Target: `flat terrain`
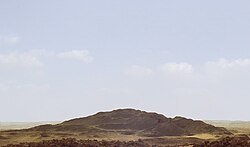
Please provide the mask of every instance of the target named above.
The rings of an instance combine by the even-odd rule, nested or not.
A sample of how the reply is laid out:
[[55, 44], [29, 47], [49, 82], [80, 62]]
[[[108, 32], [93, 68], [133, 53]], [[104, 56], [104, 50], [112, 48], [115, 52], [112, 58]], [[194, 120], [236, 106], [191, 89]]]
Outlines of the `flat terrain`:
[[0, 122], [0, 131], [7, 130], [14, 130], [21, 129], [25, 129], [41, 125], [46, 124], [56, 124], [61, 122], [57, 122], [55, 121], [53, 122]]
[[235, 134], [250, 134], [250, 121], [234, 121], [218, 120], [205, 120], [207, 121], [203, 121], [209, 124], [213, 125], [217, 127], [223, 127], [227, 129], [231, 132]]

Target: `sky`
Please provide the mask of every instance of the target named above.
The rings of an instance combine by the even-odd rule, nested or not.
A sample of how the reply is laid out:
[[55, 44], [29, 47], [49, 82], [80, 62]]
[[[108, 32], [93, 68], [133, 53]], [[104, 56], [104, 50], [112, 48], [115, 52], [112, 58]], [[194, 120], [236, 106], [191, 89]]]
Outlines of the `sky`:
[[38, 1], [28, 0], [0, 0], [0, 121], [61, 121], [77, 117], [83, 117], [101, 111], [107, 111], [120, 108], [132, 108], [161, 113], [168, 117], [181, 116], [195, 119], [218, 120], [250, 120], [249, 112], [250, 94], [249, 90], [250, 86], [250, 0], [211, 0], [207, 1], [193, 0], [160, 0], [156, 1], [150, 0], [54, 0], [42, 0]]

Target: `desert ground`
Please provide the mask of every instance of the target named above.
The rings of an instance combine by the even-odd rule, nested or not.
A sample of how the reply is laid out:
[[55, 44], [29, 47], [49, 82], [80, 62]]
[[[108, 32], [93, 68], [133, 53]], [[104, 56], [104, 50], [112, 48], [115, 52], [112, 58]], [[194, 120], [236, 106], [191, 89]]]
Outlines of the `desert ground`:
[[[68, 125], [63, 125], [59, 127], [56, 124], [61, 122], [40, 122], [4, 123], [0, 123], [0, 146], [5, 146], [9, 144], [17, 144], [25, 142], [38, 142], [52, 140], [59, 140], [63, 139], [68, 138], [79, 140], [90, 140], [100, 142], [104, 140], [109, 142], [116, 141], [124, 142], [135, 141], [132, 143], [136, 144], [141, 142], [145, 143], [150, 146], [154, 145], [161, 146], [191, 146], [197, 144], [201, 144], [206, 141], [210, 141], [210, 142], [222, 139], [227, 137], [232, 137], [244, 134], [248, 136], [250, 133], [250, 122], [242, 121], [225, 121], [207, 120], [203, 122], [218, 127], [223, 127], [230, 131], [232, 134], [201, 133], [185, 135], [158, 135], [160, 136], [141, 135], [141, 131], [132, 131], [134, 130], [112, 128], [98, 129], [92, 126], [82, 131], [75, 131], [75, 126], [70, 126], [70, 130]], [[98, 117], [93, 118], [91, 122], [94, 120], [96, 121]], [[73, 140], [63, 140], [69, 142]], [[79, 120], [76, 119], [69, 123]], [[63, 126], [65, 130], [60, 129]], [[48, 124], [54, 124], [52, 125], [46, 125]], [[38, 125], [40, 127], [34, 127]], [[226, 140], [230, 140], [230, 138]], [[54, 129], [57, 128], [57, 130]]]
[[[45, 140], [49, 140], [67, 138], [74, 138], [80, 140], [95, 140], [102, 141], [100, 140], [113, 141], [117, 140], [122, 141], [136, 141], [140, 139], [144, 140], [146, 142], [151, 145], [155, 144], [163, 146], [167, 145], [174, 146], [179, 144], [200, 143], [206, 140], [212, 141], [214, 140], [218, 140], [221, 136], [210, 134], [197, 134], [190, 136], [176, 136], [154, 137], [143, 137], [135, 135], [124, 134], [118, 133], [97, 133], [99, 134], [91, 133], [87, 135], [79, 133], [51, 132], [35, 132], [37, 131], [25, 133], [17, 129], [23, 129], [30, 128], [35, 126], [44, 124], [46, 122], [37, 122], [39, 123], [29, 122], [15, 123], [1, 123], [0, 129], [2, 130], [0, 133], [0, 147], [9, 144], [16, 144], [24, 142], [39, 142]], [[213, 125], [220, 127], [225, 127], [236, 135], [239, 134], [250, 134], [250, 122], [236, 121], [206, 121]], [[52, 123], [55, 124], [55, 122]]]

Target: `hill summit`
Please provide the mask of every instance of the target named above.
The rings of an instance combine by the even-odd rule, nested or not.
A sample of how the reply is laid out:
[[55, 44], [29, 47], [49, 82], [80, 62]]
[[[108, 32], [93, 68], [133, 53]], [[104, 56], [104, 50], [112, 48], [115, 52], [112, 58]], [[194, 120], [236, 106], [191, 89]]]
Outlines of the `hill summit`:
[[96, 132], [115, 132], [113, 131], [120, 132], [130, 134], [134, 134], [142, 136], [177, 136], [190, 135], [204, 133], [221, 134], [219, 135], [227, 134], [231, 134], [230, 132], [223, 128], [216, 127], [205, 123], [201, 121], [197, 120], [188, 119], [183, 117], [168, 118], [161, 114], [160, 114], [132, 109], [120, 109], [107, 112], [100, 112], [94, 115], [86, 117], [69, 120], [57, 125], [44, 125], [32, 128], [29, 130], [42, 131], [60, 131], [79, 132], [83, 133]]

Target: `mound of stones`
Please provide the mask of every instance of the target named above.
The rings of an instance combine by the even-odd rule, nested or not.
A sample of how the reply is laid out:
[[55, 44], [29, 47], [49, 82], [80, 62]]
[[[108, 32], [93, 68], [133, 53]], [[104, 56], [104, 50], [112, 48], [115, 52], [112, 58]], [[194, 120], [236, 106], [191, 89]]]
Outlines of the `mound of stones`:
[[125, 142], [119, 141], [106, 141], [88, 140], [77, 140], [73, 138], [69, 138], [65, 139], [57, 140], [57, 139], [45, 141], [39, 142], [24, 143], [16, 144], [10, 144], [3, 147], [149, 147], [149, 145], [141, 141], [142, 140], [134, 141]]
[[239, 136], [230, 137], [226, 137], [220, 140], [216, 141], [211, 141], [213, 142], [206, 141], [203, 143], [199, 145], [194, 145], [194, 147], [250, 147], [250, 138], [246, 135], [237, 135]]

